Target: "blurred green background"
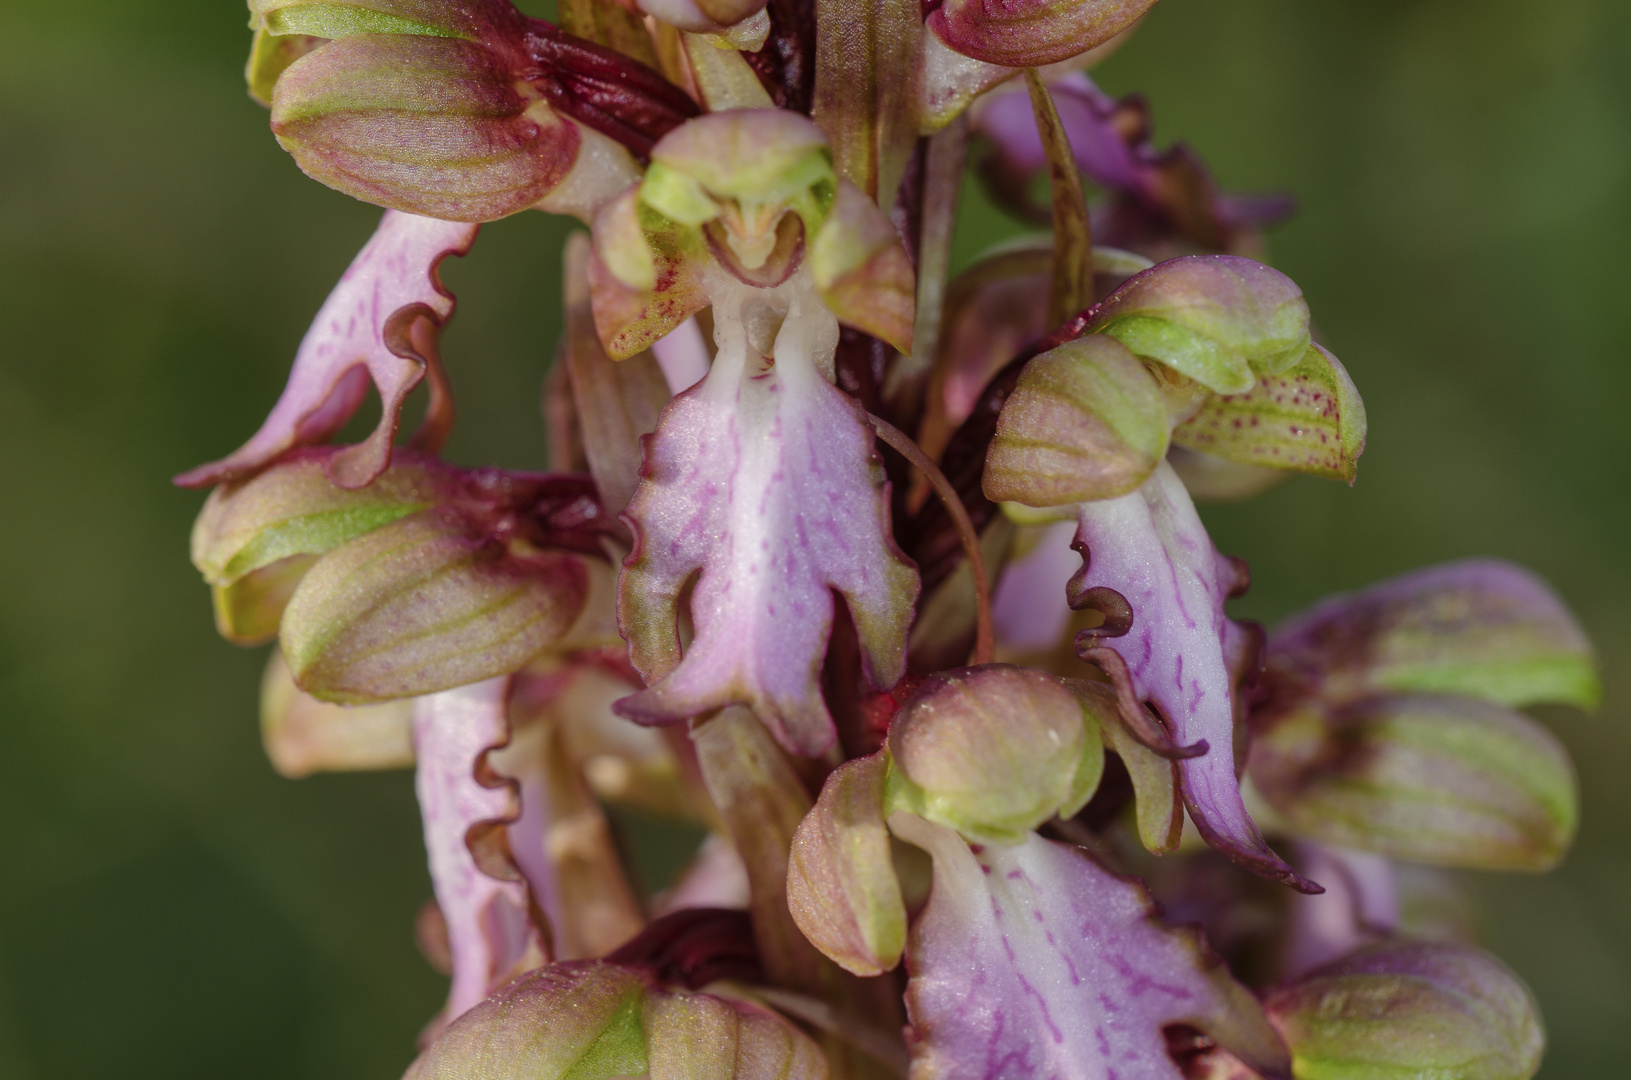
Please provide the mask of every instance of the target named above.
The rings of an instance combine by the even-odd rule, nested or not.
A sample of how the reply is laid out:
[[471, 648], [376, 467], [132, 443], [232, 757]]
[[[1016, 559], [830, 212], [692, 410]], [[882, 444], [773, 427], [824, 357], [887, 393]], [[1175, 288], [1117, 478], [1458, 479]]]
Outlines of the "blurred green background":
[[[185, 544], [201, 496], [169, 487], [169, 475], [238, 446], [269, 409], [303, 330], [378, 214], [301, 177], [241, 88], [245, 12], [235, 0], [0, 0], [0, 485], [0, 1077], [19, 1080], [95, 1077], [396, 1077], [443, 990], [412, 944], [413, 915], [429, 888], [407, 774], [278, 779], [260, 753], [254, 708], [262, 656], [220, 643]], [[1631, 363], [1631, 5], [1619, 0], [1163, 0], [1133, 41], [1098, 72], [1107, 90], [1149, 94], [1160, 140], [1190, 140], [1231, 190], [1286, 188], [1302, 196], [1302, 215], [1272, 236], [1271, 256], [1305, 288], [1325, 336], [1359, 383], [1371, 414], [1370, 443], [1357, 488], [1299, 479], [1252, 503], [1206, 511], [1221, 548], [1248, 557], [1257, 572], [1248, 612], [1271, 620], [1327, 592], [1435, 561], [1480, 553], [1516, 558], [1548, 576], [1579, 611], [1602, 651], [1610, 694], [1599, 715], [1547, 714], [1579, 764], [1585, 825], [1567, 865], [1549, 877], [1475, 877], [1487, 941], [1537, 989], [1552, 1036], [1546, 1078], [1617, 1075], [1631, 1015], [1631, 720], [1623, 672], [1631, 671]], [[455, 461], [537, 468], [544, 456], [535, 398], [558, 328], [560, 222], [532, 214], [488, 228], [471, 256], [445, 271], [462, 302], [445, 344], [465, 420], [449, 451]], [[959, 244], [963, 256], [1016, 226], [972, 205]]]

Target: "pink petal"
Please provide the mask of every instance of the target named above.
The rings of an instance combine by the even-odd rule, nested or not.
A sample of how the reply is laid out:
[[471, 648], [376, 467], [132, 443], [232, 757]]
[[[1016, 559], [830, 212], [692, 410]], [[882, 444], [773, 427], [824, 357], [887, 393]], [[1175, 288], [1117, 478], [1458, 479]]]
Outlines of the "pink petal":
[[935, 878], [929, 904], [912, 929], [906, 958], [911, 977], [907, 992], [913, 1080], [1180, 1080], [1181, 1073], [1168, 1055], [1164, 1027], [1183, 1024], [1201, 1028], [1259, 1071], [1273, 1076], [1289, 1073], [1285, 1052], [1251, 994], [1236, 983], [1194, 930], [1170, 930], [1153, 919], [1153, 906], [1141, 885], [1104, 870], [1083, 850], [1031, 836], [1018, 846], [971, 847], [951, 830], [899, 812], [889, 822], [895, 832], [932, 853]]
[[319, 312], [298, 350], [287, 386], [260, 430], [240, 449], [224, 459], [180, 475], [175, 482], [184, 487], [207, 487], [252, 474], [292, 447], [322, 442], [340, 430], [361, 404], [370, 378], [380, 393], [384, 412], [375, 431], [362, 443], [335, 457], [329, 468], [331, 478], [343, 488], [365, 487], [385, 469], [406, 397], [430, 369], [437, 394], [425, 425], [433, 439], [444, 437], [452, 416], [450, 398], [436, 416], [444, 394], [435, 339], [453, 312], [455, 298], [440, 282], [438, 267], [445, 256], [467, 254], [480, 226], [386, 211], [376, 232], [352, 263]]
[[[741, 318], [719, 313], [715, 323], [735, 338], [724, 343], [706, 379], [670, 402], [646, 448], [644, 477], [625, 515], [637, 539], [620, 580], [619, 618], [634, 663], [652, 687], [620, 703], [619, 712], [643, 722], [659, 723], [702, 714], [733, 704], [748, 704], [790, 751], [820, 755], [836, 737], [818, 685], [833, 615], [833, 591], [843, 595], [858, 630], [866, 676], [875, 689], [891, 686], [904, 671], [906, 635], [919, 589], [915, 570], [894, 546], [889, 525], [888, 496], [871, 429], [856, 403], [821, 377], [811, 353], [823, 344], [795, 327], [809, 325], [813, 308], [789, 314], [773, 349], [777, 360], [768, 368], [743, 336]], [[693, 574], [701, 570], [690, 605], [696, 637], [681, 660], [676, 629], [679, 595]], [[806, 293], [798, 302], [814, 306], [820, 301]]]
[[475, 829], [516, 819], [518, 797], [509, 785], [486, 786], [476, 774], [488, 751], [505, 743], [509, 737], [506, 699], [510, 683], [507, 676], [423, 697], [416, 704], [414, 725], [417, 766], [416, 785], [436, 899], [446, 922], [453, 963], [452, 983], [443, 1019], [450, 1022], [486, 998], [494, 989], [525, 968], [531, 951], [539, 962], [548, 959], [529, 917], [528, 887], [523, 880], [499, 880], [480, 869], [467, 840]]
[[1138, 699], [1156, 704], [1179, 746], [1207, 742], [1207, 753], [1178, 762], [1185, 804], [1202, 837], [1242, 866], [1307, 892], [1319, 888], [1298, 875], [1269, 848], [1244, 806], [1235, 772], [1232, 682], [1225, 654], [1226, 618], [1223, 605], [1235, 572], [1213, 545], [1176, 473], [1164, 461], [1140, 489], [1123, 497], [1081, 504], [1077, 543], [1085, 546], [1084, 567], [1071, 588], [1112, 588], [1130, 604], [1134, 620], [1128, 633], [1099, 642], [1125, 659]]

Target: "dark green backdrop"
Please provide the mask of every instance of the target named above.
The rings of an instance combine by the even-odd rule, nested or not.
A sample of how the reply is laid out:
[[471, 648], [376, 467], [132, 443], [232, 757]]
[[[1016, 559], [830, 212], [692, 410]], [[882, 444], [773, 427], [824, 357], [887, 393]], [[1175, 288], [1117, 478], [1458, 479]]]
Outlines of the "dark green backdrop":
[[[411, 944], [412, 917], [428, 887], [407, 774], [277, 779], [259, 751], [254, 698], [262, 657], [219, 642], [185, 542], [200, 496], [168, 487], [168, 475], [236, 447], [268, 410], [304, 327], [378, 215], [301, 177], [241, 88], [245, 12], [234, 0], [0, 0], [0, 827], [0, 1077], [22, 1080], [106, 1077], [396, 1077], [442, 990]], [[1221, 548], [1248, 557], [1257, 572], [1249, 613], [1272, 619], [1324, 593], [1425, 563], [1482, 552], [1520, 559], [1554, 580], [1593, 632], [1608, 672], [1609, 700], [1598, 716], [1546, 715], [1574, 753], [1584, 787], [1584, 831], [1564, 869], [1546, 878], [1476, 878], [1488, 941], [1536, 987], [1553, 1037], [1546, 1078], [1616, 1076], [1631, 1026], [1631, 747], [1625, 677], [1631, 669], [1631, 521], [1627, 521], [1631, 327], [1631, 5], [1615, 0], [1164, 0], [1132, 43], [1100, 71], [1108, 90], [1148, 92], [1161, 137], [1190, 139], [1232, 189], [1288, 187], [1304, 199], [1302, 216], [1273, 236], [1272, 257], [1305, 288], [1325, 335], [1364, 391], [1372, 429], [1357, 488], [1300, 479], [1253, 503], [1206, 512]], [[472, 255], [446, 272], [462, 303], [445, 345], [465, 418], [450, 451], [462, 463], [539, 467], [544, 458], [535, 395], [557, 331], [559, 222], [533, 214], [488, 228]], [[974, 206], [959, 246], [963, 258], [1014, 226]]]

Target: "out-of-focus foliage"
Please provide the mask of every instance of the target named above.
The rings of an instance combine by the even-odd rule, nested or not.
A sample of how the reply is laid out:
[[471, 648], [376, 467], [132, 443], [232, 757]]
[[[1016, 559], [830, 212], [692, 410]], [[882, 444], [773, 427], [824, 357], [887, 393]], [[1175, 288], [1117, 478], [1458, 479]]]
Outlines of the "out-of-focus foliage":
[[[221, 644], [181, 551], [198, 500], [167, 485], [171, 473], [230, 451], [267, 411], [314, 311], [375, 224], [378, 212], [305, 180], [266, 130], [266, 113], [243, 94], [244, 10], [229, 0], [113, 0], [88, 9], [51, 0], [0, 0], [0, 323], [0, 459], [8, 467], [0, 542], [0, 1077], [28, 1080], [91, 1077], [396, 1077], [444, 986], [410, 944], [414, 914], [429, 888], [409, 774], [279, 779], [262, 753], [253, 700], [264, 657]], [[1536, 990], [1551, 1034], [1543, 1079], [1613, 1074], [1631, 1009], [1631, 790], [1631, 713], [1618, 672], [1631, 670], [1631, 424], [1631, 309], [1623, 298], [1631, 206], [1631, 10], [1618, 0], [1163, 1], [1131, 42], [1095, 72], [1107, 91], [1148, 94], [1163, 138], [1194, 142], [1228, 190], [1292, 189], [1304, 209], [1270, 238], [1269, 259], [1304, 287], [1326, 340], [1364, 388], [1371, 433], [1356, 488], [1296, 479], [1248, 504], [1202, 508], [1217, 544], [1262, 570], [1237, 614], [1274, 620], [1326, 593], [1473, 553], [1515, 559], [1548, 578], [1576, 609], [1600, 649], [1608, 696], [1596, 717], [1541, 711], [1580, 767], [1581, 838], [1562, 869], [1545, 878], [1476, 878], [1487, 942]], [[556, 254], [569, 223], [528, 213], [498, 229], [444, 275], [462, 302], [444, 342], [467, 423], [447, 451], [459, 464], [541, 469], [546, 451], [533, 402], [555, 339], [534, 329], [562, 292]], [[971, 184], [956, 249], [959, 264], [1021, 226], [990, 209]], [[672, 836], [646, 844], [652, 866], [673, 865]]]

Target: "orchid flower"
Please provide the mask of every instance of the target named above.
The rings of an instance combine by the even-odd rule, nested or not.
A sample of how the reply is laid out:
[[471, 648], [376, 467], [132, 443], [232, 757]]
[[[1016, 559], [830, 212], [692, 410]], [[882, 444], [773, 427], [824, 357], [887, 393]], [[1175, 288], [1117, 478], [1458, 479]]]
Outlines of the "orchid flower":
[[[247, 444], [177, 482], [211, 488], [191, 541], [223, 637], [244, 646], [276, 642], [262, 689], [262, 739], [281, 774], [413, 767], [434, 895], [420, 917], [420, 944], [451, 981], [408, 1077], [496, 1080], [713, 1077], [950, 1080], [1312, 1080], [1391, 1076], [1525, 1080], [1543, 1044], [1537, 1007], [1515, 975], [1404, 900], [1426, 867], [1545, 870], [1569, 848], [1580, 802], [1566, 753], [1523, 706], [1594, 703], [1600, 687], [1588, 639], [1558, 597], [1525, 570], [1488, 560], [1449, 564], [1323, 602], [1270, 634], [1229, 614], [1251, 574], [1215, 548], [1194, 501], [1248, 495], [1286, 472], [1355, 482], [1367, 421], [1355, 381], [1315, 333], [1299, 286], [1254, 256], [1287, 202], [1226, 197], [1191, 150], [1155, 150], [1142, 98], [1110, 99], [1081, 71], [1128, 35], [1152, 1], [561, 0], [555, 26], [500, 0], [251, 0], [250, 94], [270, 108], [272, 133], [309, 175], [386, 212], [300, 343], [285, 391]], [[586, 224], [565, 242], [562, 340], [543, 392], [551, 473], [463, 467], [441, 459], [455, 411], [437, 340], [455, 310], [438, 266], [470, 251], [479, 227], [531, 208]], [[1005, 244], [952, 277], [953, 232], [972, 136], [985, 179], [1052, 230]], [[604, 808], [616, 804], [692, 823], [709, 835], [678, 881], [644, 896]], [[373, 384], [383, 417], [360, 445], [333, 445]], [[429, 389], [425, 424], [399, 447], [400, 416], [421, 382]], [[1050, 200], [1032, 207], [1027, 184], [1045, 170]]]

